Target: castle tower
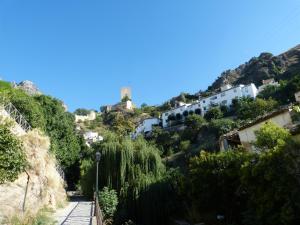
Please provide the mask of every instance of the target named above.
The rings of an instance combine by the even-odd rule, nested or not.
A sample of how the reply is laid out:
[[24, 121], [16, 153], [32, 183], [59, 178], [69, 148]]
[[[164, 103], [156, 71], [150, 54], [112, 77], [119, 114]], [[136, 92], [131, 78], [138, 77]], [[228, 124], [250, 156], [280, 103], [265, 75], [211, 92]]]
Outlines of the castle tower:
[[121, 90], [121, 100], [125, 98], [123, 97], [127, 97], [126, 96], [130, 99], [132, 99], [131, 90], [131, 88], [129, 87], [122, 87]]

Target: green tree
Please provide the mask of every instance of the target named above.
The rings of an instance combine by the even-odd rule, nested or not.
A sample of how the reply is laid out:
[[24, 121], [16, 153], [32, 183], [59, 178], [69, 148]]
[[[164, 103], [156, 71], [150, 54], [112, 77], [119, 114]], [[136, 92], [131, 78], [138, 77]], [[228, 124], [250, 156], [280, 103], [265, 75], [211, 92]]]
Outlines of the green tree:
[[185, 129], [183, 134], [183, 138], [191, 141], [194, 142], [197, 140], [197, 137], [202, 128], [205, 124], [206, 123], [205, 119], [202, 116], [195, 114], [191, 115], [189, 115], [185, 120], [186, 129]]
[[258, 98], [254, 99], [250, 98], [243, 98], [238, 100], [237, 113], [238, 118], [242, 120], [253, 119], [254, 119], [259, 116], [261, 116], [269, 112], [274, 110], [278, 107], [278, 103], [275, 100], [271, 99], [266, 100]]
[[122, 99], [121, 101], [124, 102], [131, 101], [131, 100], [128, 95], [125, 95]]
[[256, 139], [255, 146], [260, 149], [263, 150], [272, 149], [280, 145], [284, 145], [287, 140], [291, 137], [291, 135], [287, 129], [280, 127], [274, 123], [270, 122], [266, 122], [259, 130], [255, 131]]
[[210, 131], [211, 132], [218, 137], [229, 132], [235, 128], [237, 127], [237, 123], [230, 119], [215, 119], [217, 120], [213, 120], [209, 123], [208, 127]]
[[205, 113], [204, 118], [209, 121], [210, 121], [214, 119], [218, 119], [223, 117], [223, 114], [219, 107], [212, 107]]
[[26, 156], [22, 148], [22, 145], [20, 141], [11, 133], [7, 124], [3, 124], [5, 125], [0, 125], [0, 184], [4, 183], [5, 182], [11, 182], [15, 180], [21, 172], [23, 172], [27, 163], [26, 162]]
[[279, 225], [294, 224], [299, 224], [300, 218], [298, 213], [300, 209], [299, 176], [296, 175], [299, 171], [300, 154], [299, 153], [300, 143], [288, 140], [285, 145], [270, 149], [267, 151], [263, 152], [257, 160], [251, 161], [244, 165], [241, 175], [242, 188], [247, 198], [247, 206], [243, 215], [243, 224], [248, 225], [271, 225], [275, 224]]
[[226, 220], [226, 224], [240, 224], [242, 211], [245, 209], [245, 202], [244, 197], [242, 194], [240, 176], [241, 176], [240, 171], [244, 164], [254, 157], [251, 153], [229, 151], [217, 153], [210, 153], [202, 151], [198, 157], [194, 157], [190, 161], [188, 176], [186, 178], [186, 186], [182, 193], [188, 193], [185, 197], [189, 203], [190, 207], [186, 210], [199, 212], [195, 219], [196, 221], [200, 218], [210, 218], [210, 223], [217, 224], [216, 217], [217, 214], [221, 214], [225, 216]]
[[74, 113], [74, 114], [79, 115], [85, 116], [89, 114], [90, 112], [90, 110], [82, 108], [79, 108], [75, 110]]

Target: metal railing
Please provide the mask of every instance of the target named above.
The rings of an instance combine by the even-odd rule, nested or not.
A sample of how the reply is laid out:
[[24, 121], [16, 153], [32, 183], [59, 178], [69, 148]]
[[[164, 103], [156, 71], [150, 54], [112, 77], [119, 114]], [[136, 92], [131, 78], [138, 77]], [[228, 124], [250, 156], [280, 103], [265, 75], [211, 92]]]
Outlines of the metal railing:
[[16, 121], [16, 123], [18, 123], [25, 132], [27, 132], [31, 130], [32, 128], [30, 124], [29, 124], [25, 118], [14, 105], [10, 102], [4, 97], [0, 97], [0, 105], [2, 105], [3, 109], [7, 112], [10, 117]]
[[99, 200], [98, 193], [94, 192], [94, 196], [95, 208], [95, 213], [97, 224], [98, 225], [105, 225], [104, 221], [103, 220], [103, 214], [99, 204]]

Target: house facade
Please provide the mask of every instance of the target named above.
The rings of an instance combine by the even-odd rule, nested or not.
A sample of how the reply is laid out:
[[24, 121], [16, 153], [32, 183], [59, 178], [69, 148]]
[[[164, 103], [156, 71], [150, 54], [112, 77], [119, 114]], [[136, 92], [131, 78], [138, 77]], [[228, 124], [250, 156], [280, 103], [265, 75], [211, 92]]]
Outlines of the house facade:
[[182, 117], [185, 111], [189, 111], [191, 104], [183, 103], [182, 103], [177, 107], [172, 109], [165, 112], [161, 114], [162, 125], [164, 128], [169, 126], [170, 122], [170, 118], [173, 117], [175, 121], [175, 119], [177, 114], [180, 114]]
[[150, 132], [152, 132], [153, 126], [158, 126], [161, 122], [162, 121], [158, 118], [148, 118], [144, 120], [138, 125], [138, 126], [135, 131], [131, 134], [131, 138], [135, 139], [137, 136], [141, 135], [145, 135], [149, 133]]
[[259, 130], [264, 124], [270, 122], [274, 123], [279, 126], [285, 128], [290, 129], [293, 127], [293, 123], [291, 113], [292, 115], [292, 110], [290, 107], [286, 107], [279, 110], [274, 111], [270, 113], [260, 117], [250, 123], [247, 124], [237, 130], [232, 131], [226, 134], [221, 136], [219, 140], [220, 150], [222, 151], [241, 145], [246, 149], [253, 152], [256, 148], [252, 145], [256, 140], [255, 132]]
[[201, 115], [204, 116], [207, 111], [208, 111], [210, 107], [215, 106], [219, 106], [223, 105], [228, 107], [232, 104], [232, 100], [244, 97], [256, 98], [258, 91], [256, 87], [252, 82], [251, 84], [247, 85], [240, 85], [233, 87], [226, 85], [227, 86], [221, 88], [221, 92], [218, 93], [208, 97], [199, 99], [201, 107]]
[[99, 141], [103, 141], [103, 137], [101, 136], [96, 132], [89, 131], [83, 134], [83, 135], [85, 142], [86, 140], [86, 145], [90, 147], [92, 143], [98, 142]]
[[290, 108], [286, 108], [278, 111], [276, 111], [258, 119], [255, 121], [239, 129], [238, 132], [239, 138], [242, 145], [248, 150], [255, 150], [255, 149], [252, 143], [256, 141], [256, 137], [255, 132], [259, 130], [264, 124], [270, 122], [274, 123], [279, 126], [284, 128], [288, 128], [293, 125], [292, 119], [291, 116], [291, 110]]

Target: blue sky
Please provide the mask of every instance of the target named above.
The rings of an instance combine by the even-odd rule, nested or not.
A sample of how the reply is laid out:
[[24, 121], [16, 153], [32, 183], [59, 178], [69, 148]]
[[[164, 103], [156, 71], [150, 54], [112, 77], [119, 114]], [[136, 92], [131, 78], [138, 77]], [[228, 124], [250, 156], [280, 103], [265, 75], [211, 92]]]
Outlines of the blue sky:
[[133, 93], [133, 99], [136, 103], [159, 104], [182, 92], [194, 92], [204, 89], [226, 69], [232, 69], [254, 56], [266, 51], [278, 54], [300, 43], [300, 0], [250, 0], [246, 1], [236, 0], [153, 0], [149, 1], [143, 0], [42, 0], [0, 0], [0, 76], [5, 80], [14, 81], [31, 80], [37, 84], [42, 91], [65, 101], [71, 111], [79, 107], [99, 109], [101, 105], [119, 102], [119, 91], [122, 86], [131, 86]]

